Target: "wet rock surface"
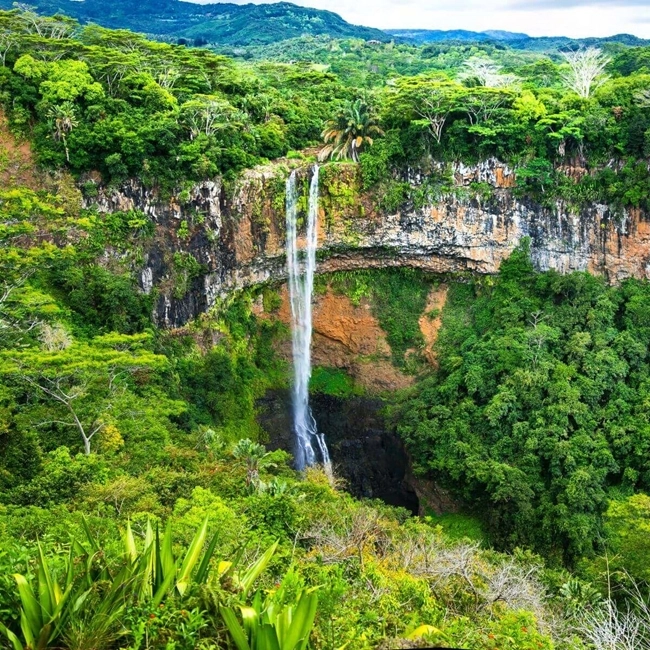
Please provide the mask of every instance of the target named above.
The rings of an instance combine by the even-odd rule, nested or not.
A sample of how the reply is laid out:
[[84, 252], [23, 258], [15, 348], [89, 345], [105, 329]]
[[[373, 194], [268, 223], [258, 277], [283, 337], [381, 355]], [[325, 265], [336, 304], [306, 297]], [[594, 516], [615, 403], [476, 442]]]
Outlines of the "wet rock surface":
[[[474, 166], [454, 165], [452, 171], [457, 191], [420, 207], [406, 204], [393, 213], [379, 211], [374, 195], [362, 191], [358, 166], [345, 164], [328, 166], [321, 171], [321, 195], [318, 239], [319, 251], [318, 272], [393, 266], [410, 266], [438, 273], [494, 273], [524, 237], [530, 238], [532, 261], [538, 270], [554, 269], [562, 273], [581, 270], [605, 276], [612, 283], [629, 277], [650, 278], [650, 219], [638, 209], [617, 213], [606, 205], [594, 204], [577, 211], [559, 200], [552, 208], [513, 195], [516, 172], [493, 158]], [[154, 317], [160, 327], [180, 327], [235, 289], [286, 279], [284, 240], [284, 182], [288, 174], [287, 164], [277, 164], [246, 171], [233, 188], [226, 190], [220, 180], [202, 182], [180, 197], [165, 198], [133, 181], [111, 189], [101, 187], [85, 204], [104, 212], [138, 209], [148, 215], [156, 225], [155, 237], [143, 253], [144, 264], [138, 270], [142, 291], [156, 291], [158, 297]], [[180, 296], [175, 278], [174, 253], [190, 254], [202, 269]], [[471, 184], [478, 182], [490, 188], [488, 196], [472, 195]], [[427, 177], [418, 171], [407, 178], [414, 187], [423, 183]], [[309, 184], [310, 167], [298, 170], [304, 186]]]
[[[410, 473], [408, 457], [400, 440], [388, 427], [381, 413], [383, 404], [381, 400], [365, 397], [341, 398], [318, 394], [311, 397], [312, 410], [318, 424], [318, 430], [325, 434], [336, 475], [344, 479], [350, 492], [356, 497], [379, 499], [391, 505], [403, 507], [417, 515], [419, 508], [419, 500], [409, 480]], [[260, 410], [259, 421], [269, 438], [267, 446], [270, 450], [281, 449], [292, 451], [291, 414], [290, 396], [288, 391], [271, 391], [258, 404]]]

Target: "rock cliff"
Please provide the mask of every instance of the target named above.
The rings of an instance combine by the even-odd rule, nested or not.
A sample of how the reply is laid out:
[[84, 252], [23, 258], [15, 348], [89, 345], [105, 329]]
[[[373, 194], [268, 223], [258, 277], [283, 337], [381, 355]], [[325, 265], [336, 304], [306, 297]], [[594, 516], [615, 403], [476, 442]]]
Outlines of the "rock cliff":
[[[358, 166], [347, 164], [326, 165], [321, 172], [321, 194], [319, 228], [319, 272], [385, 266], [412, 266], [438, 273], [468, 272], [492, 274], [524, 237], [530, 237], [533, 262], [538, 270], [555, 269], [563, 273], [581, 269], [603, 275], [612, 283], [629, 277], [650, 278], [650, 221], [639, 210], [617, 215], [605, 205], [594, 204], [577, 212], [559, 202], [550, 209], [514, 196], [515, 172], [495, 159], [470, 167], [459, 164], [453, 166], [454, 189], [443, 196], [393, 211], [379, 210], [372, 193], [362, 191]], [[163, 327], [180, 327], [235, 289], [285, 278], [284, 184], [289, 171], [288, 163], [269, 165], [248, 171], [230, 187], [218, 180], [201, 183], [169, 200], [133, 181], [111, 190], [99, 187], [95, 197], [86, 201], [102, 211], [140, 209], [156, 223], [156, 234], [144, 253], [144, 264], [139, 271], [143, 292], [157, 291], [156, 321]], [[305, 165], [297, 169], [306, 196], [310, 167]], [[408, 182], [421, 186], [427, 179], [413, 173]], [[181, 263], [191, 257], [191, 265]], [[483, 191], [475, 192], [478, 183]]]

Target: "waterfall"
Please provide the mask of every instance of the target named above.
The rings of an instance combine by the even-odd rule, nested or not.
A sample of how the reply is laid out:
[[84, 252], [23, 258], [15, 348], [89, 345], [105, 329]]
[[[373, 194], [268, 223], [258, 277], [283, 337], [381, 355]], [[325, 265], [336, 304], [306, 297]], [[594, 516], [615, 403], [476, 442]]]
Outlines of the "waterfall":
[[298, 251], [297, 238], [297, 204], [296, 171], [292, 172], [287, 181], [286, 190], [286, 244], [289, 290], [292, 320], [291, 324], [293, 359], [293, 375], [292, 398], [296, 466], [299, 471], [320, 461], [329, 472], [331, 465], [330, 458], [323, 434], [318, 433], [317, 426], [309, 405], [309, 383], [311, 375], [312, 301], [316, 260], [319, 187], [319, 167], [315, 164], [310, 187], [305, 251]]

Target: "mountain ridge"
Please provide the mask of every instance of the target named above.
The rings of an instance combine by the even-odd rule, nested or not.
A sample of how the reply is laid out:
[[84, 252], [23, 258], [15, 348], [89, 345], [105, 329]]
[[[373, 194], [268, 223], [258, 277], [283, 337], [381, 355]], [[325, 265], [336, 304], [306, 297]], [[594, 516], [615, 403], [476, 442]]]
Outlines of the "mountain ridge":
[[[64, 14], [84, 23], [94, 23], [112, 29], [127, 29], [158, 38], [192, 40], [199, 44], [243, 45], [266, 44], [305, 35], [327, 35], [344, 38], [349, 37], [383, 41], [389, 41], [392, 37], [381, 30], [350, 24], [334, 12], [304, 7], [286, 2], [240, 5], [229, 3], [197, 4], [180, 0], [111, 0], [110, 4], [102, 0], [33, 0], [29, 3], [38, 13], [46, 15]], [[0, 9], [13, 9], [14, 0], [0, 0]]]
[[[561, 36], [533, 37], [528, 34], [497, 29], [479, 32], [467, 30], [388, 29], [384, 30], [351, 24], [334, 12], [306, 7], [287, 2], [242, 5], [227, 3], [200, 4], [183, 0], [112, 0], [109, 4], [104, 0], [32, 0], [29, 5], [42, 15], [66, 14], [83, 24], [94, 23], [110, 29], [128, 29], [160, 40], [185, 42], [197, 45], [215, 45], [240, 47], [272, 44], [304, 36], [328, 36], [332, 38], [355, 38], [385, 42], [396, 40], [417, 45], [445, 42], [496, 42], [518, 49], [543, 51], [567, 47], [598, 45], [606, 43], [618, 43], [630, 46], [649, 45], [650, 41], [628, 34], [578, 39]], [[0, 9], [12, 9], [15, 4], [14, 0], [0, 0]]]
[[606, 37], [573, 38], [565, 36], [550, 36], [534, 37], [524, 33], [501, 30], [488, 30], [480, 32], [460, 29], [456, 30], [399, 29], [398, 29], [385, 29], [386, 33], [406, 41], [418, 44], [425, 44], [450, 41], [473, 42], [497, 41], [516, 48], [529, 49], [543, 49], [549, 46], [558, 46], [576, 44], [587, 46], [610, 42], [634, 46], [649, 45], [650, 41], [630, 34], [617, 34]]

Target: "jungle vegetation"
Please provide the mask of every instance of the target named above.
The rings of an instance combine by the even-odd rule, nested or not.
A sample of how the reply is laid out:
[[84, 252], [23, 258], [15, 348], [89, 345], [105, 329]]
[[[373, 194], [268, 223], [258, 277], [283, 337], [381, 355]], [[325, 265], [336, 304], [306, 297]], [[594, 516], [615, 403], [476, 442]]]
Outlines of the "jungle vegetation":
[[[257, 316], [254, 304], [277, 304], [276, 287], [240, 291], [179, 332], [159, 329], [151, 318], [155, 295], [141, 292], [135, 277], [157, 228], [151, 217], [135, 210], [100, 213], [91, 207], [99, 186], [118, 187], [130, 178], [181, 202], [194, 182], [221, 176], [231, 184], [244, 169], [279, 158], [313, 160], [328, 139], [342, 159], [358, 159], [364, 188], [389, 210], [449, 193], [448, 163], [497, 157], [517, 168], [517, 196], [540, 205], [607, 203], [616, 215], [649, 208], [650, 49], [614, 43], [597, 50], [529, 52], [497, 44], [415, 45], [320, 38], [292, 40], [293, 63], [271, 47], [234, 59], [210, 50], [160, 42], [22, 8], [0, 13], [1, 176], [0, 215], [0, 647], [89, 649], [365, 649], [436, 645], [498, 649], [648, 647], [649, 516], [648, 417], [650, 310], [647, 282], [631, 280], [615, 287], [587, 274], [534, 273], [525, 244], [512, 255], [495, 278], [446, 277], [450, 290], [437, 345], [438, 369], [416, 363], [422, 341], [417, 325], [430, 289], [439, 279], [408, 269], [365, 271], [327, 279], [334, 288], [368, 304], [387, 334], [395, 365], [416, 375], [412, 389], [384, 398], [421, 479], [434, 478], [464, 509], [455, 519], [418, 517], [375, 501], [357, 501], [317, 468], [298, 476], [287, 452], [267, 452], [255, 405], [269, 388], [287, 387], [288, 373], [273, 344], [286, 333], [279, 322]], [[326, 369], [315, 374], [316, 389], [344, 394], [359, 390]], [[199, 263], [180, 254], [175, 260], [181, 294]], [[15, 167], [20, 140], [29, 145], [29, 170]], [[407, 182], [415, 169], [430, 179], [423, 189]]]

